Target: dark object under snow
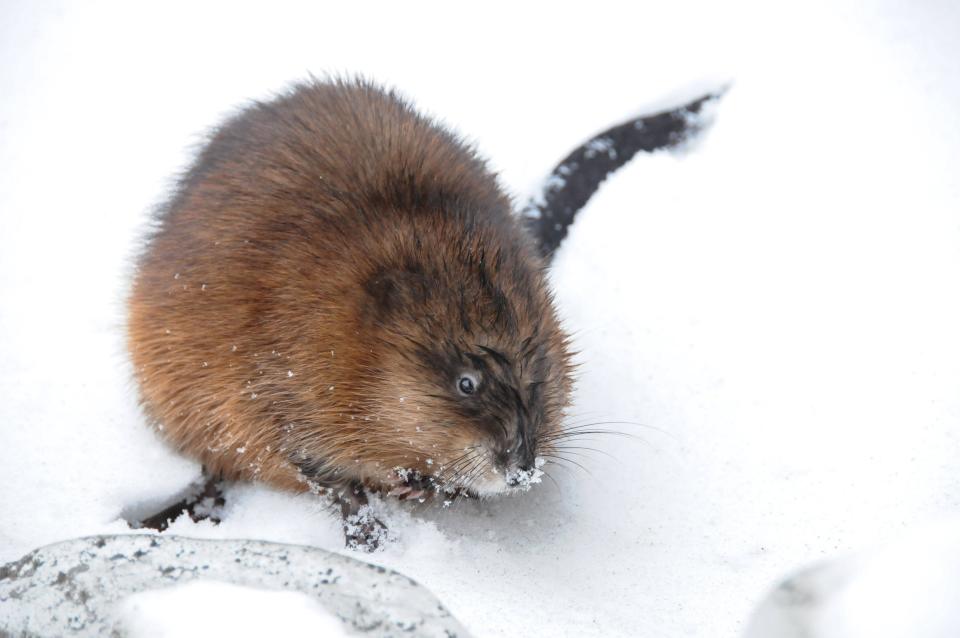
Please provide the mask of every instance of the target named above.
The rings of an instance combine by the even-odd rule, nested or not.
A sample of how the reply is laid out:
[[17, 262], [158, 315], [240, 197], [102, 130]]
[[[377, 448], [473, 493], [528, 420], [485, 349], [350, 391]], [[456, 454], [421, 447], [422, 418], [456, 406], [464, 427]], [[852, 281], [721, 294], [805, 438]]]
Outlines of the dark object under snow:
[[549, 260], [565, 237], [575, 217], [607, 177], [625, 164], [640, 151], [649, 152], [680, 147], [705, 128], [709, 121], [703, 116], [704, 106], [718, 99], [724, 91], [716, 91], [673, 109], [632, 119], [609, 129], [592, 138], [572, 152], [556, 166], [546, 181], [542, 194], [532, 200], [523, 211], [525, 222], [535, 239], [542, 255]]

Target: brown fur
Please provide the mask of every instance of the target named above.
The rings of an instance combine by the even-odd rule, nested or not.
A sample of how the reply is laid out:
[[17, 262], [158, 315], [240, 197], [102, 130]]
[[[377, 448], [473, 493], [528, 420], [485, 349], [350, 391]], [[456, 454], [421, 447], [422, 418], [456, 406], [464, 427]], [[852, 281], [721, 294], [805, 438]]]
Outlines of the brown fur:
[[[365, 82], [310, 82], [271, 102], [254, 104], [216, 130], [162, 213], [141, 259], [129, 303], [129, 345], [146, 412], [175, 446], [227, 478], [260, 480], [290, 490], [303, 490], [311, 480], [326, 486], [358, 481], [374, 489], [397, 483], [396, 468], [407, 468], [462, 487], [478, 467], [523, 456], [513, 448], [529, 447], [521, 466], [550, 447], [570, 391], [569, 356], [543, 275], [544, 267], [491, 173], [465, 144], [395, 96]], [[457, 374], [468, 369], [480, 377], [480, 391], [468, 398], [457, 393]], [[486, 461], [475, 450], [490, 450]], [[463, 458], [478, 457], [471, 468]]]

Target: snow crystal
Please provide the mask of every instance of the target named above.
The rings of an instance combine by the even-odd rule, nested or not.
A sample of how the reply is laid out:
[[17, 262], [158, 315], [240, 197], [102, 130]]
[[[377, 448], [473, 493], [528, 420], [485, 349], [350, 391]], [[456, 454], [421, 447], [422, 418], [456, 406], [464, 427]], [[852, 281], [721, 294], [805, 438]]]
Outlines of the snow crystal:
[[525, 470], [517, 468], [512, 470], [507, 471], [505, 476], [507, 484], [514, 487], [525, 491], [530, 489], [533, 485], [541, 482], [541, 477], [545, 474], [541, 469], [545, 463], [545, 459], [539, 457], [535, 459], [535, 467]]
[[347, 546], [351, 549], [365, 551], [382, 551], [390, 544], [396, 542], [397, 536], [390, 528], [386, 527], [378, 517], [373, 505], [362, 505], [356, 513], [349, 515], [344, 522], [344, 528], [347, 539]]
[[393, 469], [393, 470], [396, 475], [403, 481], [407, 481], [419, 474], [415, 470], [398, 466]]
[[586, 158], [592, 158], [601, 153], [606, 153], [610, 159], [616, 159], [617, 153], [612, 138], [602, 137], [591, 140], [587, 143], [584, 154]]

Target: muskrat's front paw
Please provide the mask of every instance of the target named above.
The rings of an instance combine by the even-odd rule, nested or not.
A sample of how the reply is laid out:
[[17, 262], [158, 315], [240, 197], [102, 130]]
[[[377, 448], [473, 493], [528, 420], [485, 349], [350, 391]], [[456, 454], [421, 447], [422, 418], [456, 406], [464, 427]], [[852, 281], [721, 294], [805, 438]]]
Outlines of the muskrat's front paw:
[[364, 505], [354, 514], [347, 516], [344, 520], [345, 543], [347, 548], [367, 552], [379, 551], [392, 538], [386, 525], [379, 519], [375, 517], [369, 506]]
[[388, 488], [387, 495], [396, 497], [400, 500], [418, 500], [422, 502], [439, 490], [434, 476], [423, 474], [417, 470], [395, 468], [396, 477], [392, 486]]

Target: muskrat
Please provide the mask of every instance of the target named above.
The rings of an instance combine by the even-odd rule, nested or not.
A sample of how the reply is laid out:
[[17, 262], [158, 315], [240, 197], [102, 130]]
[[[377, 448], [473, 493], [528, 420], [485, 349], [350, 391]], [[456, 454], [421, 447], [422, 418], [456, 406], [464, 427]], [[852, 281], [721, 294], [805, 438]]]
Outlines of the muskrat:
[[[141, 256], [130, 296], [128, 341], [146, 415], [173, 445], [202, 462], [210, 478], [205, 493], [215, 493], [214, 478], [258, 480], [287, 490], [327, 492], [341, 503], [345, 518], [355, 520], [369, 490], [418, 500], [436, 493], [484, 496], [523, 490], [538, 480], [543, 458], [557, 458], [566, 441], [589, 430], [560, 426], [571, 391], [571, 354], [545, 279], [545, 266], [575, 217], [601, 182], [638, 152], [680, 147], [707, 122], [697, 116], [720, 93], [710, 94], [675, 109], [627, 121], [592, 138], [555, 167], [544, 194], [516, 217], [495, 176], [469, 145], [392, 93], [364, 80], [310, 80], [267, 102], [256, 102], [216, 129], [161, 210]], [[143, 523], [161, 529], [192, 501], [170, 507]], [[363, 544], [372, 529], [348, 525], [348, 543]]]
[[159, 214], [138, 264], [129, 301], [128, 343], [146, 415], [176, 448], [202, 462], [207, 472], [229, 479], [258, 480], [286, 490], [328, 489], [361, 498], [364, 489], [420, 497], [435, 491], [486, 496], [527, 488], [556, 439], [571, 390], [571, 354], [545, 278], [545, 263], [491, 171], [470, 146], [392, 92], [362, 80], [312, 81], [298, 85], [272, 101], [254, 103], [216, 129]]

